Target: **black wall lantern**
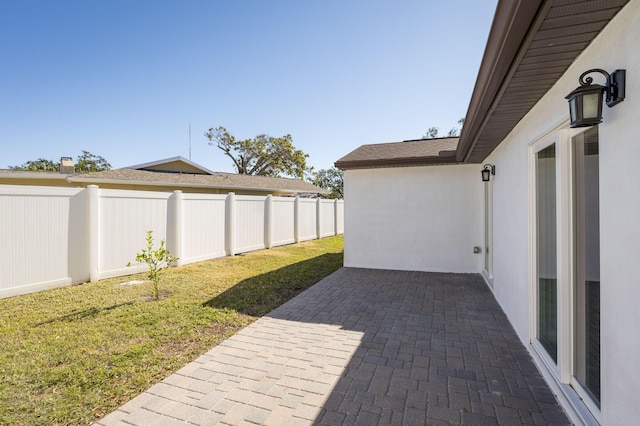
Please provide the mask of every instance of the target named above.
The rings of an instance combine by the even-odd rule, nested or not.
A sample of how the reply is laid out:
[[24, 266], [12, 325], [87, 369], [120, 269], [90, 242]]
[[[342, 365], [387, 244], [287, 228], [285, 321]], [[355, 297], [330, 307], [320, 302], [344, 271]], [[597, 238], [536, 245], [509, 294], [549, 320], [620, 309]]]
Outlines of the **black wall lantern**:
[[[625, 94], [625, 82], [626, 70], [617, 70], [611, 74], [601, 69], [592, 69], [583, 73], [579, 78], [580, 86], [574, 90], [565, 97], [569, 102], [571, 123], [570, 126], [572, 128], [593, 126], [602, 122], [602, 116], [603, 94], [606, 94], [606, 102], [609, 107], [616, 105], [624, 100]], [[606, 86], [596, 84], [592, 84], [593, 78], [591, 77], [583, 78], [590, 73], [600, 73], [606, 77]]]
[[495, 175], [495, 165], [487, 164], [485, 164], [481, 172], [482, 176], [482, 181], [485, 182], [489, 182], [490, 180], [490, 175]]

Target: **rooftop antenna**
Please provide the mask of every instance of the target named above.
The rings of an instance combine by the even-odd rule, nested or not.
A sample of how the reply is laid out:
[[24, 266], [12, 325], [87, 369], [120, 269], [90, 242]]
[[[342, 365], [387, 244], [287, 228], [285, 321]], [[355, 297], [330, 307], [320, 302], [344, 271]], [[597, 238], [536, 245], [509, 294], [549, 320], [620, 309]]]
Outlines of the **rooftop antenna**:
[[189, 122], [189, 159], [191, 162], [191, 125]]

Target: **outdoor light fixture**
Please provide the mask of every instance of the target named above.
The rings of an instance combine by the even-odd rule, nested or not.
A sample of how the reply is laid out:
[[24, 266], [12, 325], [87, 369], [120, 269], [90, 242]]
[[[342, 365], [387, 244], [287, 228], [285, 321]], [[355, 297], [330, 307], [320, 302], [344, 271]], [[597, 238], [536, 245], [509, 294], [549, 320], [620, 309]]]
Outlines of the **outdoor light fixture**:
[[490, 180], [490, 175], [495, 175], [495, 165], [487, 164], [485, 164], [481, 172], [483, 182], [489, 182]]
[[[626, 70], [617, 70], [611, 74], [601, 69], [592, 69], [583, 73], [579, 78], [580, 86], [574, 90], [565, 97], [569, 102], [571, 123], [570, 126], [572, 128], [593, 126], [602, 122], [602, 115], [603, 93], [606, 93], [606, 102], [609, 107], [612, 107], [623, 101], [625, 97], [625, 78]], [[606, 76], [606, 86], [596, 84], [592, 84], [594, 78], [590, 77], [584, 78], [589, 73], [599, 73]]]

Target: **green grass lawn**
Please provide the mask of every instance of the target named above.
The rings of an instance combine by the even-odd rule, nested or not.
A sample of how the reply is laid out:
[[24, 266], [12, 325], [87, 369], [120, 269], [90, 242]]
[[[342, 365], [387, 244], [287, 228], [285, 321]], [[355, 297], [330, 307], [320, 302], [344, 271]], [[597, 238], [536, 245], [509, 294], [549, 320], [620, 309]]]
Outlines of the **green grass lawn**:
[[152, 284], [122, 285], [128, 281], [145, 279], [144, 274], [107, 280], [0, 300], [0, 424], [87, 424], [98, 419], [159, 381], [253, 321], [285, 302], [342, 266], [343, 237], [332, 237], [298, 244], [197, 263], [167, 270], [160, 287], [162, 297], [161, 301], [148, 301]]

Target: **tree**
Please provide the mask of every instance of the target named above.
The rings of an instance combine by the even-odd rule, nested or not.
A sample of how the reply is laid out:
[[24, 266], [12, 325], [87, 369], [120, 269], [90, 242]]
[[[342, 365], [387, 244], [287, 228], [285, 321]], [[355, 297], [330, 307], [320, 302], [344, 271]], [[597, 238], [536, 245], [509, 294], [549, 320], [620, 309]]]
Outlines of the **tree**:
[[111, 166], [103, 157], [96, 155], [82, 149], [81, 155], [77, 157], [75, 168], [76, 172], [81, 173], [95, 172], [107, 170], [111, 170]]
[[459, 123], [460, 127], [459, 129], [455, 127], [450, 130], [447, 136], [449, 137], [453, 137], [460, 136], [462, 128], [464, 124], [465, 118], [463, 117], [458, 120], [458, 125]]
[[[169, 268], [170, 264], [178, 260], [178, 258], [171, 256], [170, 252], [165, 246], [165, 240], [161, 240], [158, 250], [153, 249], [154, 243], [152, 230], [148, 230], [146, 238], [147, 247], [142, 249], [141, 252], [136, 254], [136, 262], [141, 263], [146, 263], [148, 267], [147, 277], [151, 281], [155, 300], [159, 300], [160, 296], [159, 287], [164, 270]], [[129, 261], [126, 266], [132, 266]]]
[[[461, 128], [452, 127], [447, 134], [447, 137], [455, 137], [460, 136], [462, 128], [464, 124], [465, 118], [463, 117], [457, 121]], [[439, 128], [435, 127], [430, 127], [427, 131], [427, 133], [423, 135], [423, 138], [434, 138], [438, 137]]]
[[313, 178], [313, 184], [330, 192], [327, 197], [332, 199], [344, 197], [343, 190], [343, 171], [332, 166], [330, 169], [321, 169], [314, 173]]
[[215, 128], [211, 128], [204, 134], [209, 140], [209, 145], [215, 144], [220, 149], [232, 160], [238, 174], [258, 175], [278, 177], [284, 175], [303, 179], [306, 172], [312, 170], [306, 165], [306, 160], [309, 156], [302, 151], [295, 148], [292, 142], [292, 136], [288, 134], [277, 138], [261, 134], [252, 139], [237, 140], [224, 127], [220, 126]]
[[[80, 157], [79, 155], [75, 164], [75, 170], [79, 173], [94, 172], [106, 170], [110, 170], [111, 166], [103, 157], [96, 155], [82, 149]], [[36, 160], [31, 160], [26, 162], [21, 165], [13, 166], [9, 166], [9, 170], [42, 171], [47, 171], [60, 172], [60, 163], [47, 159], [39, 158]]]
[[47, 171], [60, 172], [60, 163], [41, 158], [36, 159], [38, 160], [31, 160], [26, 162], [21, 165], [13, 166], [9, 166], [10, 171], [11, 170], [40, 171]]
[[427, 131], [427, 133], [422, 137], [425, 138], [436, 138], [438, 134], [439, 130], [437, 127], [430, 127]]

